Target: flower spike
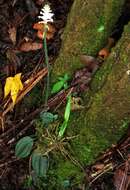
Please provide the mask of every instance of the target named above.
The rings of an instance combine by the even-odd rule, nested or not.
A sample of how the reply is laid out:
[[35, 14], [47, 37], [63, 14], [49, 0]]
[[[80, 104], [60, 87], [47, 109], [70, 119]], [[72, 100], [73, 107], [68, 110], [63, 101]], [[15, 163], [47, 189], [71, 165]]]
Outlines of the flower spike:
[[41, 23], [47, 24], [49, 22], [53, 22], [53, 18], [52, 18], [54, 14], [52, 12], [52, 10], [51, 10], [49, 5], [47, 4], [41, 9], [40, 14], [38, 17], [39, 18], [42, 20], [38, 22]]

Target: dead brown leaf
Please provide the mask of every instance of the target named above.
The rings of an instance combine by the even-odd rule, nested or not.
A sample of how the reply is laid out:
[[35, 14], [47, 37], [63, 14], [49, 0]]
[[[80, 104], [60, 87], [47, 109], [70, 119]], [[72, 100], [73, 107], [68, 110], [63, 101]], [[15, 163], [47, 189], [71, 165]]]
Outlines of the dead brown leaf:
[[129, 164], [127, 160], [125, 164], [123, 167], [121, 167], [115, 171], [114, 178], [114, 184], [116, 188], [116, 190], [129, 190], [130, 181], [129, 168]]
[[[43, 40], [44, 39], [44, 35], [45, 25], [44, 23], [36, 23], [33, 25], [33, 29], [38, 30], [37, 35], [38, 38]], [[47, 24], [48, 28], [46, 36], [47, 40], [48, 40], [52, 39], [56, 31], [55, 27], [51, 24], [47, 23], [49, 24]]]
[[[43, 40], [44, 38], [44, 32], [39, 30], [38, 29], [37, 36], [38, 38]], [[53, 38], [54, 34], [49, 32], [46, 34], [46, 39], [49, 40]]]
[[[43, 23], [36, 23], [33, 25], [33, 29], [38, 30], [44, 31], [45, 29], [45, 24]], [[48, 32], [53, 33], [57, 32], [56, 31], [55, 27], [53, 25], [48, 23], [47, 25], [48, 27]]]
[[44, 2], [44, 0], [35, 0], [37, 5], [42, 5]]
[[105, 48], [104, 48], [100, 50], [98, 54], [100, 56], [104, 58], [107, 58], [108, 57], [110, 53], [109, 49]]
[[19, 50], [22, 51], [26, 52], [30, 51], [34, 51], [42, 48], [43, 46], [43, 44], [42, 43], [32, 42], [24, 42], [20, 45]]
[[17, 31], [16, 27], [12, 26], [14, 27], [10, 27], [8, 31], [9, 35], [9, 36], [11, 40], [14, 45], [16, 44], [16, 39]]

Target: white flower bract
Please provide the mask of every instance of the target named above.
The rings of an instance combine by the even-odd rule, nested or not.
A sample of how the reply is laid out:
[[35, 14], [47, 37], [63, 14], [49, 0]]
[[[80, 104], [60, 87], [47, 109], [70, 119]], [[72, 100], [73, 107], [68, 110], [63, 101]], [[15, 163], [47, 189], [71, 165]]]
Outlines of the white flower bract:
[[54, 14], [52, 12], [52, 10], [51, 10], [49, 5], [47, 4], [41, 9], [40, 14], [38, 17], [39, 18], [42, 20], [38, 22], [40, 23], [44, 23], [47, 24], [49, 22], [53, 22], [53, 18], [52, 18]]

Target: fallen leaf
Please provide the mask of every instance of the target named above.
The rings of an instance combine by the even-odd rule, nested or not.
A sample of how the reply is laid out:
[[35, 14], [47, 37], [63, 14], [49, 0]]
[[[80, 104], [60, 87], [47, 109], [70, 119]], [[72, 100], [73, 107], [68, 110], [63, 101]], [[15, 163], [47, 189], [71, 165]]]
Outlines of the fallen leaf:
[[121, 188], [123, 190], [125, 190], [125, 181], [123, 180], [125, 176], [126, 175], [124, 171], [120, 169], [119, 169], [115, 172], [114, 177], [114, 184], [116, 188], [116, 190], [119, 190]]
[[107, 48], [104, 48], [99, 51], [98, 55], [104, 58], [107, 58], [109, 56], [110, 52]]
[[79, 97], [72, 97], [71, 102], [71, 110], [74, 111], [83, 109], [84, 107], [82, 104], [82, 99]]
[[16, 27], [11, 27], [11, 29], [10, 27], [8, 31], [9, 35], [9, 36], [14, 45], [16, 44], [16, 39], [17, 31]]
[[13, 82], [13, 77], [8, 77], [6, 80], [5, 86], [4, 89], [4, 98], [6, 98], [10, 92], [11, 90], [11, 86]]
[[[38, 38], [43, 40], [44, 38], [44, 32], [39, 30], [37, 33], [37, 36]], [[49, 33], [49, 31], [46, 35], [46, 39], [49, 40], [53, 38], [53, 33]]]
[[[48, 72], [47, 68], [43, 68], [43, 69], [39, 71], [39, 72], [32, 76], [30, 77], [32, 78], [26, 79], [28, 80], [24, 82], [24, 87], [21, 92], [22, 93], [19, 93], [17, 97], [16, 102], [17, 103], [33, 88], [47, 73]], [[9, 102], [9, 103], [6, 108], [6, 104], [4, 105], [5, 109], [2, 114], [2, 117], [4, 117], [14, 106], [13, 102]]]
[[23, 89], [23, 85], [21, 81], [21, 73], [19, 73], [15, 75], [14, 79], [15, 83], [17, 83], [19, 85], [19, 89], [22, 90]]
[[107, 58], [109, 56], [111, 49], [115, 44], [115, 39], [114, 39], [110, 37], [109, 36], [108, 41], [105, 47], [99, 51], [98, 55], [104, 58]]
[[[37, 35], [38, 38], [43, 40], [44, 39], [44, 35], [45, 25], [44, 23], [36, 23], [33, 25], [33, 29], [38, 30]], [[55, 27], [52, 25], [48, 23], [48, 25], [47, 23], [48, 28], [46, 36], [46, 39], [49, 40], [53, 38], [54, 34], [56, 31]]]
[[29, 51], [34, 51], [42, 48], [43, 46], [43, 44], [42, 43], [32, 42], [24, 42], [24, 44], [23, 42], [19, 48], [20, 51], [28, 52]]
[[85, 55], [81, 55], [80, 58], [81, 63], [85, 64], [85, 66], [89, 69], [87, 70], [91, 72], [97, 70], [99, 64], [96, 58], [95, 58], [91, 56]]
[[43, 5], [44, 1], [45, 0], [35, 0], [36, 2], [36, 4], [41, 5]]
[[[45, 24], [43, 23], [36, 23], [33, 25], [33, 29], [44, 31], [45, 28]], [[51, 24], [48, 23], [47, 25], [48, 27], [48, 32], [53, 33], [57, 32], [56, 31], [55, 27]]]
[[4, 98], [6, 98], [9, 94], [10, 93], [11, 93], [11, 97], [13, 102], [13, 104], [15, 104], [17, 96], [19, 92], [19, 91], [23, 89], [23, 85], [21, 81], [21, 73], [16, 74], [14, 77], [8, 77], [6, 80], [6, 81], [4, 89]]
[[102, 170], [102, 172], [105, 167], [105, 165], [100, 163], [95, 164], [92, 168], [92, 169], [96, 171], [98, 170]]
[[126, 163], [121, 167], [116, 170], [114, 176], [114, 184], [116, 188], [116, 190], [127, 190], [129, 189], [130, 181], [129, 168], [129, 164], [126, 160]]
[[8, 58], [9, 64], [7, 65], [9, 70], [8, 74], [9, 72], [8, 77], [10, 74], [10, 72], [11, 74], [14, 70], [16, 74], [17, 72], [16, 73], [17, 70], [21, 65], [19, 57], [17, 56], [15, 51], [11, 49], [7, 49], [6, 54], [7, 60]]

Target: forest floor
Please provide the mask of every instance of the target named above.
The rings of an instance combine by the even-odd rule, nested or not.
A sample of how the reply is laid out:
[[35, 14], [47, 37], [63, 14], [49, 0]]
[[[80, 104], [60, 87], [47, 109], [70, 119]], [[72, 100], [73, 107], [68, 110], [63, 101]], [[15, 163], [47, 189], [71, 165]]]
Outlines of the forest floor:
[[[19, 160], [14, 155], [14, 148], [17, 141], [22, 137], [26, 135], [31, 135], [35, 134], [35, 128], [31, 125], [31, 121], [39, 114], [43, 107], [42, 108], [43, 101], [39, 98], [39, 94], [43, 96], [45, 89], [45, 80], [41, 78], [47, 73], [44, 69], [39, 76], [39, 72], [45, 67], [44, 59], [43, 40], [37, 37], [37, 30], [34, 29], [34, 24], [38, 22], [38, 15], [42, 6], [46, 2], [43, 0], [25, 0], [21, 1], [15, 0], [0, 0], [0, 52], [1, 50], [0, 57], [1, 61], [0, 68], [0, 117], [1, 121], [0, 138], [0, 190], [17, 190], [28, 189], [23, 187], [26, 178], [29, 172], [28, 159]], [[125, 190], [130, 189], [129, 185], [130, 181], [130, 175], [129, 177], [130, 168], [129, 164], [130, 160], [129, 148], [130, 144], [130, 139], [129, 134], [129, 130], [117, 145], [113, 145], [110, 149], [103, 153], [92, 166], [86, 166], [86, 183], [89, 183], [89, 189], [94, 190], [101, 190], [110, 189]], [[62, 34], [67, 20], [67, 16], [71, 7], [72, 1], [68, 0], [49, 0], [50, 6], [54, 13], [54, 22], [53, 24], [55, 32], [50, 36], [47, 42], [49, 58], [49, 61], [52, 67], [59, 53], [62, 41]], [[35, 88], [31, 91], [27, 87], [25, 90], [25, 95], [21, 95], [20, 101], [18, 101], [16, 106], [13, 108], [10, 98], [4, 99], [4, 90], [5, 81], [7, 77], [13, 76], [18, 73], [22, 73], [22, 81], [30, 80]], [[49, 100], [49, 106], [53, 107], [59, 103], [57, 95], [56, 101]], [[84, 75], [85, 69], [78, 75]], [[71, 187], [73, 190], [80, 189]], [[36, 84], [33, 83], [37, 80]], [[81, 190], [85, 189], [81, 187]]]

